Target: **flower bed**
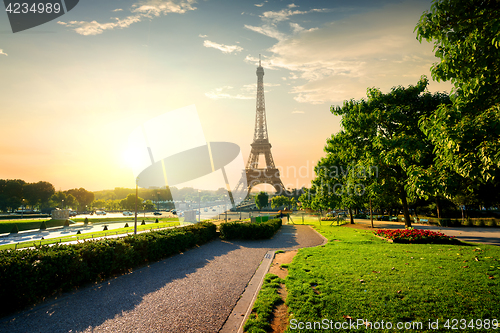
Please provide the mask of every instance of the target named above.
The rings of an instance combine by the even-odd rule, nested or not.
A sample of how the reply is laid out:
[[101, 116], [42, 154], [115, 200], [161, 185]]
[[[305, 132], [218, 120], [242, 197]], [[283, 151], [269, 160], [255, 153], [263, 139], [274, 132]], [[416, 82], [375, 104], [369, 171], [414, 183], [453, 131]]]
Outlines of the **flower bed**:
[[376, 236], [384, 238], [396, 243], [407, 243], [424, 244], [428, 243], [441, 244], [455, 244], [460, 242], [452, 236], [448, 236], [442, 233], [438, 232], [434, 232], [429, 230], [413, 229], [380, 229], [373, 232]]

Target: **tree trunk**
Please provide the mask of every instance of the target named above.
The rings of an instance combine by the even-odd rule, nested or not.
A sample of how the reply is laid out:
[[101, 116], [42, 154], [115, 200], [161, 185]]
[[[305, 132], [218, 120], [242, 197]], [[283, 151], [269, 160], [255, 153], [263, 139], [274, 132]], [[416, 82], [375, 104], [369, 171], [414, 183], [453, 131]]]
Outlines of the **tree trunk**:
[[369, 202], [370, 208], [370, 214], [371, 224], [371, 228], [374, 228], [373, 219], [372, 203], [372, 199], [370, 198]]
[[405, 192], [404, 188], [401, 188], [400, 191], [402, 204], [403, 206], [403, 211], [405, 222], [405, 227], [407, 228], [411, 227], [411, 221], [409, 213], [406, 191]]
[[437, 217], [438, 219], [441, 218], [440, 209], [439, 203], [439, 199], [436, 195], [435, 201], [436, 199], [436, 203]]
[[348, 211], [349, 211], [350, 219], [350, 224], [355, 224], [353, 220], [353, 213], [351, 208], [349, 208]]

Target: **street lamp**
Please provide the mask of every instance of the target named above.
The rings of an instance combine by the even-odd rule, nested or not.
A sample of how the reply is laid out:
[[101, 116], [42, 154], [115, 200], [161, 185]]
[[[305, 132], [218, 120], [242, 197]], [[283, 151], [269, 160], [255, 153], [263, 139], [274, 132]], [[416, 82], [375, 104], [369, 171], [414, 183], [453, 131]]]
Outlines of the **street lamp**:
[[198, 194], [199, 208], [198, 214], [199, 216], [198, 222], [201, 222], [201, 190], [198, 190]]
[[225, 199], [224, 197], [225, 212], [225, 222], [227, 222], [227, 195], [224, 195]]
[[138, 192], [138, 178], [136, 178], [136, 194], [135, 207], [135, 211], [134, 228], [134, 235], [138, 234], [137, 233], [137, 210]]

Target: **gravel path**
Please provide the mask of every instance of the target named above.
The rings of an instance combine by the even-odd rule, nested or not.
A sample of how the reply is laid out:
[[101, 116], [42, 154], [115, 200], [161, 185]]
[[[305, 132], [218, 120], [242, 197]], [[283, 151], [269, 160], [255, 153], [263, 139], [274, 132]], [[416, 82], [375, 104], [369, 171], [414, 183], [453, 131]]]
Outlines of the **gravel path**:
[[97, 285], [60, 297], [13, 316], [0, 319], [0, 332], [17, 333], [48, 332], [52, 333], [65, 332], [205, 332], [218, 332], [231, 312], [267, 251], [271, 249], [292, 249], [320, 245], [324, 239], [308, 226], [296, 225], [284, 225], [273, 239], [262, 241], [243, 241], [229, 242], [216, 240], [202, 246], [142, 268]]

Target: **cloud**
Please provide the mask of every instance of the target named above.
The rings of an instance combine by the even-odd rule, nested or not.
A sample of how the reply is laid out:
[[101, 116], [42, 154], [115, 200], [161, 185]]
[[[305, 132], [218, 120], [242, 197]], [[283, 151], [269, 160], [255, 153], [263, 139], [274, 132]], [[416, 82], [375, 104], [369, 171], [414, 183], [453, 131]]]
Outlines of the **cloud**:
[[254, 6], [259, 7], [260, 7], [264, 6], [265, 2], [268, 2], [266, 1], [264, 2], [259, 4], [254, 4]]
[[[287, 9], [283, 9], [279, 11], [270, 11], [264, 12], [261, 16], [262, 19], [266, 19], [274, 22], [275, 23], [287, 20], [292, 16], [296, 15], [300, 15], [312, 13], [323, 12], [328, 12], [332, 10], [333, 9], [323, 8], [321, 9], [313, 9], [306, 11], [295, 10]], [[293, 8], [298, 6], [291, 4], [294, 6], [288, 8]]]
[[278, 30], [275, 26], [271, 25], [264, 25], [259, 27], [247, 25], [244, 25], [245, 28], [264, 35], [278, 40], [282, 40], [285, 39], [286, 35]]
[[208, 35], [204, 35], [200, 34], [198, 36], [202, 38], [204, 38], [208, 37]]
[[0, 55], [4, 55], [7, 56], [9, 55], [2, 50], [4, 49], [0, 49]]
[[75, 29], [73, 30], [78, 33], [85, 36], [102, 34], [106, 30], [118, 28], [125, 28], [129, 26], [134, 23], [140, 22], [142, 18], [138, 15], [133, 16], [129, 16], [123, 19], [114, 18], [117, 22], [104, 23], [100, 23], [96, 21], [86, 22], [88, 21], [71, 21], [67, 23], [60, 21], [56, 23]]
[[305, 112], [304, 111], [300, 111], [296, 110], [297, 111], [292, 111], [292, 114], [304, 114]]
[[[387, 92], [392, 86], [415, 84], [423, 73], [429, 75], [429, 69], [435, 60], [430, 42], [421, 44], [416, 40], [413, 30], [427, 4], [406, 1], [402, 3], [389, 5], [366, 13], [350, 15], [346, 18], [328, 23], [317, 29], [304, 30], [299, 24], [290, 23], [290, 28], [297, 33], [293, 35], [283, 34], [283, 38], [275, 38], [279, 41], [267, 50], [272, 54], [263, 58], [263, 66], [270, 69], [287, 69], [291, 74], [290, 79], [300, 79], [298, 85], [292, 86], [291, 94], [295, 95], [294, 99], [299, 102], [312, 104], [337, 103], [353, 98], [358, 99], [366, 96], [366, 88], [375, 86]], [[264, 17], [277, 21], [286, 20], [294, 11], [287, 9], [269, 13]], [[247, 55], [245, 62], [258, 63], [258, 59]], [[282, 32], [276, 29], [277, 34]]]
[[241, 52], [243, 49], [242, 47], [235, 45], [228, 45], [220, 44], [207, 40], [205, 40], [203, 44], [205, 47], [214, 48], [219, 50], [225, 53]]
[[230, 86], [225, 86], [223, 87], [214, 89], [211, 92], [205, 93], [205, 96], [212, 99], [255, 99], [255, 97], [253, 93], [252, 95], [246, 94], [241, 94], [231, 95], [225, 91], [230, 90], [234, 88]]
[[123, 9], [119, 8], [114, 10], [111, 12], [116, 12], [123, 11]]
[[144, 0], [132, 6], [133, 9], [132, 12], [142, 13], [148, 15], [152, 15], [156, 16], [165, 15], [169, 13], [176, 13], [183, 14], [188, 11], [197, 9], [192, 5], [197, 2], [194, 0]]
[[[305, 11], [295, 10], [290, 9], [292, 8], [299, 7], [294, 4], [287, 5], [288, 8], [277, 11], [267, 11], [260, 15], [263, 24], [259, 26], [244, 25], [245, 28], [272, 38], [276, 39], [280, 41], [289, 38], [287, 34], [278, 30], [278, 23], [288, 20], [291, 16], [305, 14], [321, 12], [328, 12], [332, 10], [327, 8], [317, 9], [313, 9]], [[290, 27], [292, 30], [292, 34], [299, 33], [305, 31], [311, 31], [317, 28], [306, 30], [297, 23], [290, 23]]]
[[[75, 32], [82, 35], [96, 35], [101, 34], [106, 30], [111, 30], [117, 28], [126, 28], [133, 24], [141, 21], [145, 18], [157, 17], [161, 15], [166, 15], [169, 13], [175, 13], [182, 14], [188, 11], [197, 9], [192, 5], [197, 2], [194, 0], [144, 0], [132, 5], [131, 13], [135, 14], [122, 19], [118, 18], [113, 18], [116, 22], [100, 23], [94, 20], [95, 21], [83, 21], [57, 22], [57, 23], [74, 29]], [[116, 9], [112, 12], [122, 11], [122, 9]]]

